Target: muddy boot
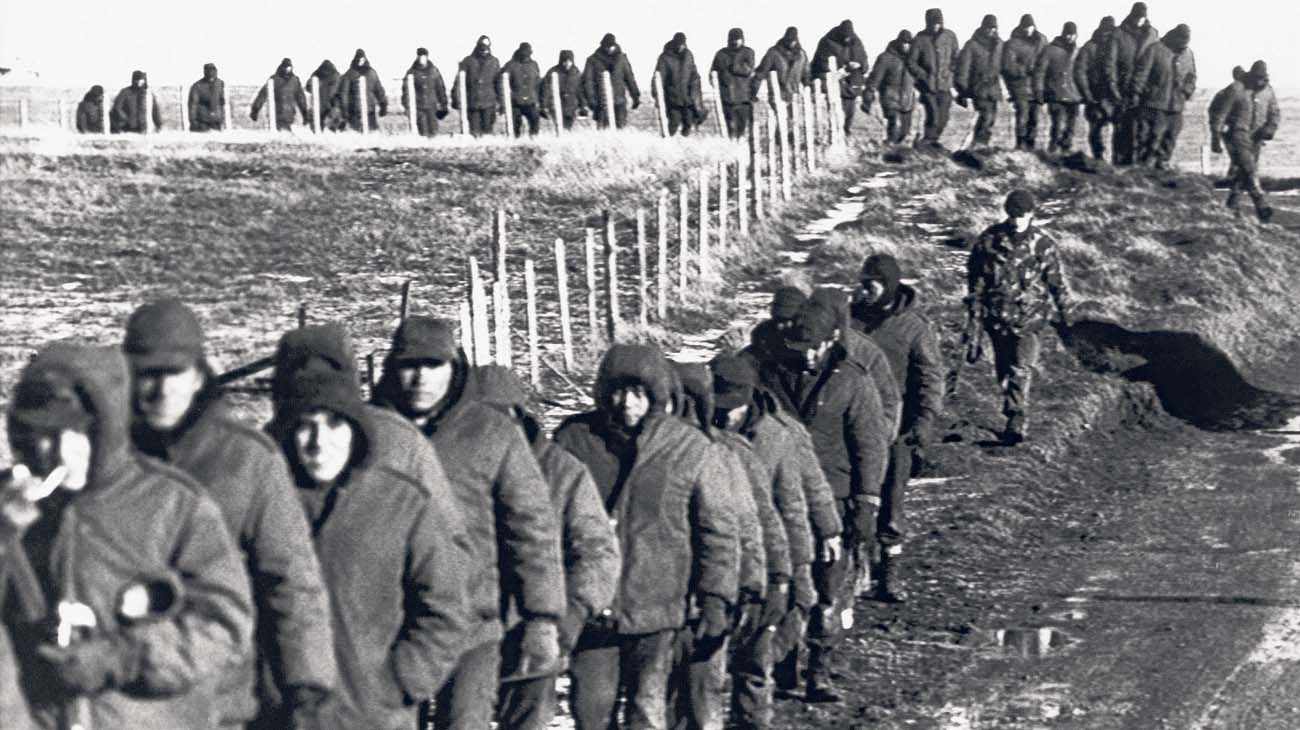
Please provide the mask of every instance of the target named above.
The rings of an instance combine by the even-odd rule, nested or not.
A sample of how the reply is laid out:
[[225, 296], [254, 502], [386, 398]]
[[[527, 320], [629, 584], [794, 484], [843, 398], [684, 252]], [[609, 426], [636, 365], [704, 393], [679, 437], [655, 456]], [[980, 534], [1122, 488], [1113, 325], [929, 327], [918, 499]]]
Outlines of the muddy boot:
[[879, 577], [873, 597], [877, 602], [896, 604], [908, 601], [908, 595], [902, 586], [900, 571], [900, 562], [902, 550], [900, 544], [883, 548], [879, 572]]
[[1023, 412], [1013, 412], [1008, 415], [1007, 423], [1001, 438], [1003, 444], [1010, 446], [1014, 446], [1024, 442], [1026, 439], [1026, 420]]
[[1265, 202], [1259, 200], [1256, 204], [1256, 211], [1260, 221], [1263, 223], [1267, 223], [1271, 220], [1274, 210]]

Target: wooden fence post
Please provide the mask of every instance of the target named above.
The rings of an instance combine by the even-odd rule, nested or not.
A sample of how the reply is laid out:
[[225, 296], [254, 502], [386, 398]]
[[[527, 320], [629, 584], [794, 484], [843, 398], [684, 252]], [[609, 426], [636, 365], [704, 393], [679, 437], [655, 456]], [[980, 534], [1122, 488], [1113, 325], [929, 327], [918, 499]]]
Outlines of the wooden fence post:
[[57, 102], [59, 122], [58, 123], [60, 130], [69, 128], [67, 116], [67, 106], [65, 100], [59, 98]]
[[460, 114], [460, 131], [462, 135], [466, 135], [470, 134], [469, 114], [466, 89], [467, 79], [466, 73], [463, 69], [458, 71], [456, 87]]
[[656, 115], [660, 133], [662, 138], [667, 138], [669, 134], [666, 105], [666, 101], [662, 77], [659, 71], [655, 71], [652, 81], [653, 88], [652, 89], [655, 103]]
[[267, 98], [268, 130], [273, 133], [277, 131], [277, 113], [274, 89], [274, 76], [267, 79], [265, 87]]
[[401, 284], [400, 296], [399, 319], [404, 322], [407, 318], [409, 314], [411, 289], [412, 289], [412, 280], [408, 279]]
[[[789, 124], [786, 118], [786, 105], [783, 100], [777, 100], [776, 109], [777, 135], [780, 147], [780, 188], [783, 201], [791, 198], [791, 170], [790, 141]], [[773, 88], [779, 88], [778, 73], [774, 70], [770, 73], [770, 83]]]
[[[494, 280], [504, 282], [508, 281], [507, 256], [508, 241], [506, 229], [506, 211], [502, 209], [495, 209], [493, 216], [493, 234]], [[503, 287], [504, 301], [508, 307], [510, 302], [508, 287]]]
[[489, 340], [488, 307], [486, 295], [480, 275], [477, 259], [471, 255], [469, 259], [470, 293], [470, 301], [474, 350], [473, 356], [475, 365], [485, 365], [491, 362], [491, 348]]
[[462, 301], [459, 306], [458, 310], [460, 331], [459, 339], [461, 348], [471, 360], [471, 364], [474, 364], [475, 352], [475, 348], [473, 322], [471, 306], [468, 301]]
[[320, 97], [320, 81], [318, 76], [312, 76], [310, 80], [311, 94], [311, 120], [313, 131], [317, 133], [322, 133], [322, 101]]
[[684, 180], [679, 189], [679, 255], [678, 264], [679, 272], [678, 291], [679, 301], [685, 301], [688, 283], [689, 219], [689, 180]]
[[608, 292], [607, 303], [608, 340], [611, 344], [616, 341], [618, 330], [621, 325], [621, 316], [619, 304], [619, 298], [617, 268], [617, 247], [614, 215], [607, 209], [603, 214], [605, 226], [605, 248]]
[[706, 281], [706, 273], [709, 262], [709, 195], [710, 173], [708, 167], [701, 167], [699, 171], [698, 241], [698, 275], [701, 282]]
[[656, 287], [657, 299], [656, 315], [659, 321], [665, 321], [667, 314], [668, 260], [667, 251], [668, 237], [667, 232], [668, 224], [668, 192], [665, 188], [660, 193], [657, 204], [657, 258], [656, 273], [657, 283]]
[[763, 140], [766, 127], [766, 115], [761, 107], [755, 115], [755, 125], [751, 127], [750, 140], [750, 146], [754, 215], [757, 221], [765, 216], [763, 204], [765, 189], [763, 169], [764, 158], [763, 149]]
[[748, 178], [749, 154], [747, 149], [738, 154], [736, 163], [737, 171], [737, 197], [738, 231], [740, 236], [747, 238], [749, 234]]
[[494, 314], [493, 319], [495, 330], [496, 355], [495, 360], [496, 364], [509, 368], [513, 366], [513, 353], [510, 326], [510, 312], [505, 293], [507, 286], [505, 281], [494, 281], [491, 286], [491, 292]]
[[787, 104], [782, 105], [789, 108], [789, 135], [791, 139], [792, 158], [791, 171], [796, 178], [803, 172], [807, 172], [806, 161], [803, 152], [804, 134], [801, 95], [794, 93]]
[[525, 282], [529, 367], [530, 382], [535, 386], [540, 385], [540, 358], [538, 336], [536, 277], [533, 260], [529, 258], [525, 262], [524, 276]]
[[[190, 131], [187, 98], [184, 86], [178, 86], [178, 98], [179, 123], [178, 127], [182, 132], [186, 132]], [[62, 108], [62, 100], [60, 104]]]
[[369, 119], [368, 121], [369, 104], [366, 77], [363, 75], [357, 79], [358, 83], [357, 87], [358, 93], [359, 124], [361, 133], [366, 135], [369, 131]]
[[414, 74], [408, 73], [404, 80], [406, 95], [408, 102], [407, 111], [409, 130], [410, 134], [415, 135], [419, 134], [417, 115], [417, 105]]
[[504, 110], [503, 115], [505, 131], [508, 139], [514, 138], [515, 134], [512, 97], [510, 91], [510, 81], [508, 73], [502, 73], [500, 77], [500, 92], [501, 103]]
[[550, 77], [551, 99], [552, 105], [554, 110], [552, 115], [555, 129], [555, 133], [558, 138], [564, 133], [562, 100], [560, 88], [560, 80], [558, 72], [553, 72]]
[[724, 113], [724, 108], [721, 96], [722, 96], [717, 72], [711, 70], [710, 75], [710, 82], [714, 92], [713, 99], [713, 103], [717, 126], [718, 134], [722, 137], [727, 137], [729, 132]]
[[102, 133], [108, 136], [111, 132], [111, 105], [105, 97], [104, 103], [101, 104], [101, 115]]
[[617, 129], [612, 82], [610, 73], [604, 70], [601, 74], [601, 79], [603, 99], [603, 107], [606, 120], [606, 128], [611, 129]]
[[638, 269], [638, 321], [643, 328], [648, 326], [648, 313], [649, 309], [648, 292], [648, 264], [646, 246], [646, 218], [644, 209], [638, 207], [636, 213], [636, 238]]
[[[148, 135], [154, 132], [153, 123], [154, 95], [151, 89], [146, 88], [144, 96], [143, 134]], [[26, 115], [26, 101], [22, 101], [22, 113], [25, 120]]]
[[828, 72], [826, 76], [827, 98], [830, 109], [830, 115], [831, 147], [838, 147], [842, 144], [844, 132], [842, 125], [843, 119], [839, 87], [840, 73], [837, 60], [833, 57], [828, 57]]
[[223, 131], [234, 130], [234, 119], [232, 109], [232, 104], [229, 95], [227, 95], [224, 102], [223, 109]]
[[801, 86], [799, 94], [800, 102], [803, 108], [803, 120], [807, 159], [806, 164], [807, 170], [811, 173], [818, 170], [816, 133], [815, 112], [808, 88]]
[[767, 165], [766, 169], [770, 207], [774, 211], [780, 202], [780, 163], [778, 143], [778, 118], [776, 106], [769, 106], [766, 115], [767, 123], [766, 127], [767, 147]]
[[597, 280], [595, 264], [595, 244], [594, 231], [590, 228], [585, 229], [584, 248], [586, 269], [587, 298], [589, 331], [593, 338], [600, 331], [597, 308]]
[[718, 163], [718, 215], [717, 238], [717, 250], [724, 251], [727, 244], [729, 210], [729, 196], [728, 192], [729, 166], [725, 160]]
[[567, 262], [564, 242], [560, 237], [555, 240], [554, 252], [556, 265], [560, 320], [564, 362], [566, 370], [572, 370], [574, 363], [567, 266]]

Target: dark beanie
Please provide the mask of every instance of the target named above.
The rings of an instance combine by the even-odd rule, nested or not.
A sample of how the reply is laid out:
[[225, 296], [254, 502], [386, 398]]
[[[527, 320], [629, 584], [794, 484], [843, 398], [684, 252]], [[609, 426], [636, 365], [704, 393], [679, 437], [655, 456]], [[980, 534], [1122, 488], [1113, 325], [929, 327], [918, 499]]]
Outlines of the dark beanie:
[[864, 282], [871, 281], [880, 281], [884, 286], [884, 293], [882, 299], [891, 302], [901, 282], [902, 275], [901, 268], [894, 256], [887, 254], [873, 254], [864, 261], [860, 274], [860, 280]]
[[933, 25], [944, 23], [944, 18], [942, 10], [938, 8], [931, 8], [926, 11], [925, 16], [925, 20], [927, 28]]
[[1008, 215], [1012, 217], [1019, 217], [1033, 212], [1036, 207], [1036, 200], [1032, 193], [1023, 189], [1017, 189], [1008, 195], [1004, 208]]
[[531, 55], [533, 50], [531, 44], [528, 42], [522, 42], [517, 49], [517, 53], [526, 56]]
[[1099, 29], [1106, 31], [1113, 31], [1116, 27], [1116, 22], [1114, 16], [1108, 16], [1103, 17], [1100, 22]]
[[274, 435], [282, 441], [290, 437], [302, 416], [316, 410], [326, 410], [347, 418], [358, 431], [354, 435], [353, 458], [355, 463], [364, 451], [367, 419], [357, 379], [344, 372], [318, 367], [310, 367], [298, 373], [288, 382], [283, 399], [277, 403], [272, 429], [276, 431]]
[[367, 57], [365, 51], [359, 48], [355, 50], [354, 58], [354, 62], [364, 57]]
[[391, 357], [394, 363], [411, 362], [450, 362], [457, 358], [458, 348], [451, 323], [447, 320], [424, 316], [413, 316], [406, 319], [397, 329], [392, 339]]
[[998, 23], [996, 16], [992, 14], [988, 14], [983, 17], [981, 25], [981, 29], [997, 29]]
[[213, 71], [217, 70], [215, 63], [208, 62], [204, 64], [203, 68], [204, 72]]
[[845, 19], [838, 26], [839, 31], [846, 36], [854, 33], [854, 27], [853, 22], [849, 19]]
[[565, 49], [560, 52], [559, 57], [559, 63], [563, 64], [566, 60], [572, 62], [575, 60], [574, 52], [569, 49]]
[[1026, 13], [1020, 18], [1019, 28], [1026, 29], [1032, 26], [1036, 27], [1036, 23], [1032, 15], [1033, 14]]
[[787, 347], [793, 350], [805, 350], [814, 348], [834, 338], [835, 332], [839, 325], [837, 315], [825, 307], [810, 300], [801, 308], [796, 325], [787, 331], [785, 338]]
[[791, 26], [785, 30], [782, 40], [788, 43], [798, 41], [798, 31], [797, 27]]
[[424, 47], [419, 47], [416, 52], [417, 56], [428, 56], [429, 54], [428, 49]]
[[1258, 60], [1253, 63], [1249, 72], [1249, 75], [1255, 79], [1266, 82], [1269, 80], [1269, 73], [1266, 63], [1262, 60]]
[[770, 308], [771, 316], [776, 319], [793, 319], [798, 313], [800, 309], [808, 299], [804, 292], [796, 287], [787, 286], [779, 289], [774, 293]]
[[713, 388], [715, 396], [715, 407], [725, 410], [732, 410], [750, 402], [753, 397], [753, 390], [758, 386], [758, 374], [750, 359], [733, 355], [723, 355], [714, 359], [710, 364], [713, 376]]
[[132, 82], [133, 86], [137, 81], [147, 81], [147, 76], [145, 72], [141, 70], [136, 70], [132, 72]]
[[1146, 3], [1138, 1], [1134, 3], [1130, 12], [1129, 16], [1134, 19], [1145, 18], [1148, 16], [1148, 9]]
[[28, 374], [22, 378], [15, 388], [10, 406], [10, 423], [41, 432], [53, 432], [67, 429], [88, 432], [90, 423], [94, 420], [94, 414], [80, 395], [73, 380], [57, 370], [46, 370], [32, 376]]
[[1072, 20], [1064, 24], [1062, 31], [1062, 36], [1077, 36], [1077, 26]]
[[913, 34], [908, 29], [902, 29], [899, 33], [895, 41], [899, 43], [911, 44], [913, 41]]
[[1239, 82], [1244, 81], [1247, 76], [1247, 72], [1242, 66], [1238, 65], [1232, 69], [1232, 77], [1234, 81]]
[[731, 28], [728, 33], [728, 44], [739, 40], [744, 41], [744, 31], [740, 28]]
[[672, 45], [685, 45], [687, 42], [687, 36], [682, 32], [678, 32], [673, 35], [671, 42]]
[[601, 43], [601, 47], [605, 47], [609, 46], [616, 45], [616, 36], [612, 33], [606, 33], [602, 38]]
[[204, 356], [204, 340], [201, 327], [194, 312], [177, 299], [165, 299], [138, 307], [132, 314], [127, 323], [123, 349], [134, 370], [180, 370], [196, 365]]

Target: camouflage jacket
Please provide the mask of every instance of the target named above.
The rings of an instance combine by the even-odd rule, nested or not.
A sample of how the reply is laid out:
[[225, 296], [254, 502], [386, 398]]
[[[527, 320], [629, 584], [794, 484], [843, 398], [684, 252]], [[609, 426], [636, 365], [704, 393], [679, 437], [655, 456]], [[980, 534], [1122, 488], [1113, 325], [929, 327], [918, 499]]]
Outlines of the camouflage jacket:
[[1052, 237], [1033, 225], [1025, 233], [1017, 233], [1009, 220], [987, 228], [975, 243], [967, 263], [969, 302], [982, 308], [984, 321], [993, 328], [1015, 333], [1036, 331], [1049, 313], [1049, 298], [1059, 314], [1065, 311], [1068, 297], [1056, 242]]

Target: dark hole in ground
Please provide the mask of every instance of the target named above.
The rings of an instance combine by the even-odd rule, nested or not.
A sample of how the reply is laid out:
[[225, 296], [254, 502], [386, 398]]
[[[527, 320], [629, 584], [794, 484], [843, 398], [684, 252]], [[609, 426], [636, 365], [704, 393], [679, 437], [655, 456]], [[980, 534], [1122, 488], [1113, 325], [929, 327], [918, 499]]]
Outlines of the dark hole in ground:
[[1171, 331], [1132, 331], [1114, 323], [1096, 320], [1085, 320], [1074, 324], [1065, 336], [1065, 344], [1083, 366], [1104, 373], [1118, 373], [1129, 380], [1152, 383], [1165, 412], [1207, 430], [1278, 428], [1300, 409], [1300, 397], [1257, 388], [1246, 381], [1225, 353], [1195, 333]]

